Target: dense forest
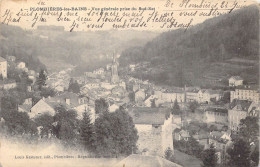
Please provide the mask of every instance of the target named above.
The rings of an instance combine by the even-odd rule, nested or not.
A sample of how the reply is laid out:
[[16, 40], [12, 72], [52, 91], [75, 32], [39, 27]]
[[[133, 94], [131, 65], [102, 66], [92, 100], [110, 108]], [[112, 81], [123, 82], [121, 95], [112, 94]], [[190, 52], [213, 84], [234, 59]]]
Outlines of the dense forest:
[[45, 65], [49, 72], [55, 71], [59, 71], [72, 66], [76, 66], [74, 74], [82, 74], [83, 72], [92, 70], [106, 65], [106, 64], [111, 62], [113, 52], [119, 53], [128, 47], [141, 46], [158, 35], [158, 32], [144, 31], [146, 32], [128, 30], [124, 31], [113, 30], [105, 31], [68, 32], [64, 31], [64, 27], [56, 26], [40, 26], [33, 30], [25, 30], [18, 27], [2, 24], [1, 29], [0, 40], [1, 44], [0, 49], [0, 56], [5, 57], [8, 55], [16, 56], [18, 61], [25, 61], [29, 67], [35, 70]]
[[37, 38], [32, 36], [31, 33], [28, 32], [18, 27], [5, 25], [6, 24], [1, 24], [0, 39], [0, 56], [4, 58], [8, 56], [15, 56], [17, 62], [21, 61], [25, 62], [27, 67], [38, 72], [42, 69], [46, 69], [44, 64], [41, 63], [36, 55], [36, 49], [31, 46], [35, 46], [38, 40]]
[[137, 69], [131, 75], [144, 79], [148, 79], [157, 83], [175, 86], [194, 85], [205, 86], [211, 84], [208, 80], [217, 80], [221, 81], [216, 85], [221, 85], [226, 79], [232, 75], [241, 75], [246, 81], [254, 82], [258, 81], [257, 75], [259, 67], [259, 56], [258, 52], [259, 46], [259, 12], [257, 6], [250, 6], [222, 16], [209, 19], [200, 24], [194, 26], [186, 31], [181, 29], [165, 32], [148, 43], [143, 47], [134, 47], [124, 50], [120, 59], [120, 64], [123, 68], [127, 64], [133, 63], [139, 65]]

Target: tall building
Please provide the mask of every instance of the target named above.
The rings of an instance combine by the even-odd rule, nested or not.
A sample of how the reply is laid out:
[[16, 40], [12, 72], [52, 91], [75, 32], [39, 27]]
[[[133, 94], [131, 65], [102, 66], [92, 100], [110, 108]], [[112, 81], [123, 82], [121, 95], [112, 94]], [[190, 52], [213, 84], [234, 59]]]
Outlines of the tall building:
[[115, 55], [113, 55], [113, 59], [111, 67], [111, 82], [114, 83], [118, 83], [119, 81], [118, 71], [118, 67], [119, 63], [118, 64], [117, 59]]
[[2, 75], [3, 79], [6, 78], [7, 78], [7, 62], [4, 58], [0, 57], [0, 75]]

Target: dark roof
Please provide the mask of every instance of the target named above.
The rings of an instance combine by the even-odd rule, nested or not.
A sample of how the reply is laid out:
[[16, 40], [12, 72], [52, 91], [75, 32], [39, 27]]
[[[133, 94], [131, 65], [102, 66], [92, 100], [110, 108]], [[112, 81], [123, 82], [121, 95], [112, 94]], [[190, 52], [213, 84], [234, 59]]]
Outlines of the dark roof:
[[2, 57], [0, 57], [0, 62], [2, 62], [7, 61]]
[[128, 110], [130, 115], [133, 119], [134, 124], [158, 124], [162, 125], [166, 119], [167, 118], [168, 118], [170, 114], [170, 110], [165, 108], [159, 108], [141, 107], [136, 107]]
[[233, 79], [232, 78], [235, 80], [244, 80], [239, 76], [233, 76], [229, 79]]
[[235, 99], [231, 102], [230, 107], [230, 109], [232, 109], [237, 106], [242, 110], [244, 111], [248, 111], [248, 109], [252, 103], [252, 101], [245, 100], [241, 100]]
[[122, 160], [118, 163], [112, 166], [115, 167], [124, 167], [122, 166], [129, 167], [181, 167], [181, 166], [177, 164], [160, 157], [156, 156], [152, 156], [142, 155], [133, 154], [129, 156]]
[[249, 90], [259, 90], [259, 86], [257, 85], [239, 85], [241, 86], [237, 86], [236, 89]]
[[209, 111], [221, 113], [228, 113], [228, 110], [227, 109], [219, 108], [209, 108], [205, 110], [208, 111]]

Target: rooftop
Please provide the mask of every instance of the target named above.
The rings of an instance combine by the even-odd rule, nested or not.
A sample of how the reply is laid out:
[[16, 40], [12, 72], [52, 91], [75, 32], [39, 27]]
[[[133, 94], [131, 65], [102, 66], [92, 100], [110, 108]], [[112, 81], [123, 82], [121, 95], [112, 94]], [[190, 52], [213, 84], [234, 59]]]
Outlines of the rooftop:
[[241, 110], [247, 111], [252, 103], [251, 101], [245, 100], [241, 100], [235, 99], [231, 102], [230, 107], [230, 109], [234, 109], [237, 105]]
[[227, 109], [219, 108], [209, 108], [205, 110], [208, 111], [209, 111], [223, 113], [228, 113], [228, 110]]
[[239, 76], [233, 76], [229, 79], [240, 80], [244, 80]]
[[170, 116], [170, 110], [169, 110], [165, 108], [159, 108], [141, 107], [136, 107], [128, 110], [130, 115], [133, 119], [134, 124], [150, 124], [148, 125], [157, 124], [162, 125], [166, 119], [167, 118]]
[[0, 57], [0, 62], [5, 62], [7, 60], [2, 57]]

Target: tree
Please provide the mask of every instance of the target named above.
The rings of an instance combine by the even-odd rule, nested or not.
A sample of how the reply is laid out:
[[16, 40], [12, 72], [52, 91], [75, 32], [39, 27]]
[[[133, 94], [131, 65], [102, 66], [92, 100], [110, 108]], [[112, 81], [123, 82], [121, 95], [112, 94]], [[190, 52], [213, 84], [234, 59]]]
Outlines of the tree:
[[85, 149], [90, 152], [94, 151], [95, 137], [94, 131], [94, 127], [92, 123], [91, 124], [91, 120], [89, 112], [87, 112], [87, 111], [83, 113], [83, 118], [80, 123], [80, 129], [81, 141]]
[[248, 143], [241, 138], [240, 139], [236, 139], [234, 142], [233, 148], [232, 148], [227, 151], [230, 157], [230, 161], [229, 162], [230, 166], [235, 167], [249, 167], [250, 165], [250, 158], [249, 156], [250, 152], [250, 148]]
[[7, 127], [9, 133], [13, 135], [33, 134], [37, 133], [35, 132], [37, 131], [35, 126], [33, 126], [33, 124], [29, 117], [27, 113], [23, 112], [19, 112], [15, 110], [12, 110], [8, 111], [8, 114], [4, 115], [3, 118], [5, 121], [4, 125]]
[[44, 70], [42, 68], [41, 70], [38, 77], [36, 82], [39, 88], [40, 91], [44, 85], [45, 87], [46, 83], [47, 77]]
[[195, 111], [199, 106], [198, 102], [194, 101], [192, 102], [190, 102], [189, 105], [190, 110], [194, 113]]
[[179, 115], [181, 113], [179, 104], [178, 103], [176, 99], [174, 102], [174, 106], [172, 108], [172, 114]]
[[172, 150], [168, 147], [165, 152], [164, 158], [170, 161], [174, 162], [174, 155], [173, 150]]
[[239, 136], [243, 137], [244, 140], [249, 143], [257, 141], [259, 134], [259, 130], [258, 117], [255, 117], [249, 116], [244, 119], [240, 120], [240, 123]]
[[74, 145], [77, 143], [78, 135], [78, 123], [77, 114], [75, 110], [66, 110], [63, 106], [59, 106], [55, 108], [56, 112], [56, 113], [54, 116], [54, 123], [55, 121], [57, 125], [53, 128], [54, 134], [56, 137], [64, 142], [64, 144], [70, 145]]
[[96, 114], [100, 114], [105, 112], [109, 110], [108, 109], [109, 105], [108, 104], [104, 98], [99, 98], [101, 99], [96, 99], [95, 102], [95, 110]]
[[78, 83], [76, 82], [78, 81], [74, 81], [71, 77], [68, 90], [70, 92], [76, 93], [80, 93], [80, 87]]
[[213, 167], [217, 166], [217, 162], [218, 158], [217, 159], [216, 151], [212, 143], [210, 146], [211, 147], [207, 149], [202, 152], [202, 160], [203, 162], [202, 167]]
[[53, 116], [50, 115], [46, 113], [44, 114], [43, 114], [35, 118], [34, 122], [35, 122], [37, 126], [42, 126], [41, 132], [40, 136], [41, 134], [41, 137], [46, 136], [48, 136], [50, 131], [52, 131], [53, 126], [52, 125], [54, 121], [54, 120]]
[[109, 157], [119, 157], [117, 156], [122, 155], [126, 156], [129, 155], [136, 150], [136, 143], [138, 138], [137, 134], [137, 130], [136, 130], [132, 119], [126, 111], [122, 110], [118, 110], [114, 112], [113, 113], [105, 112], [98, 117], [95, 122], [96, 142], [96, 151], [98, 154], [98, 156]]

